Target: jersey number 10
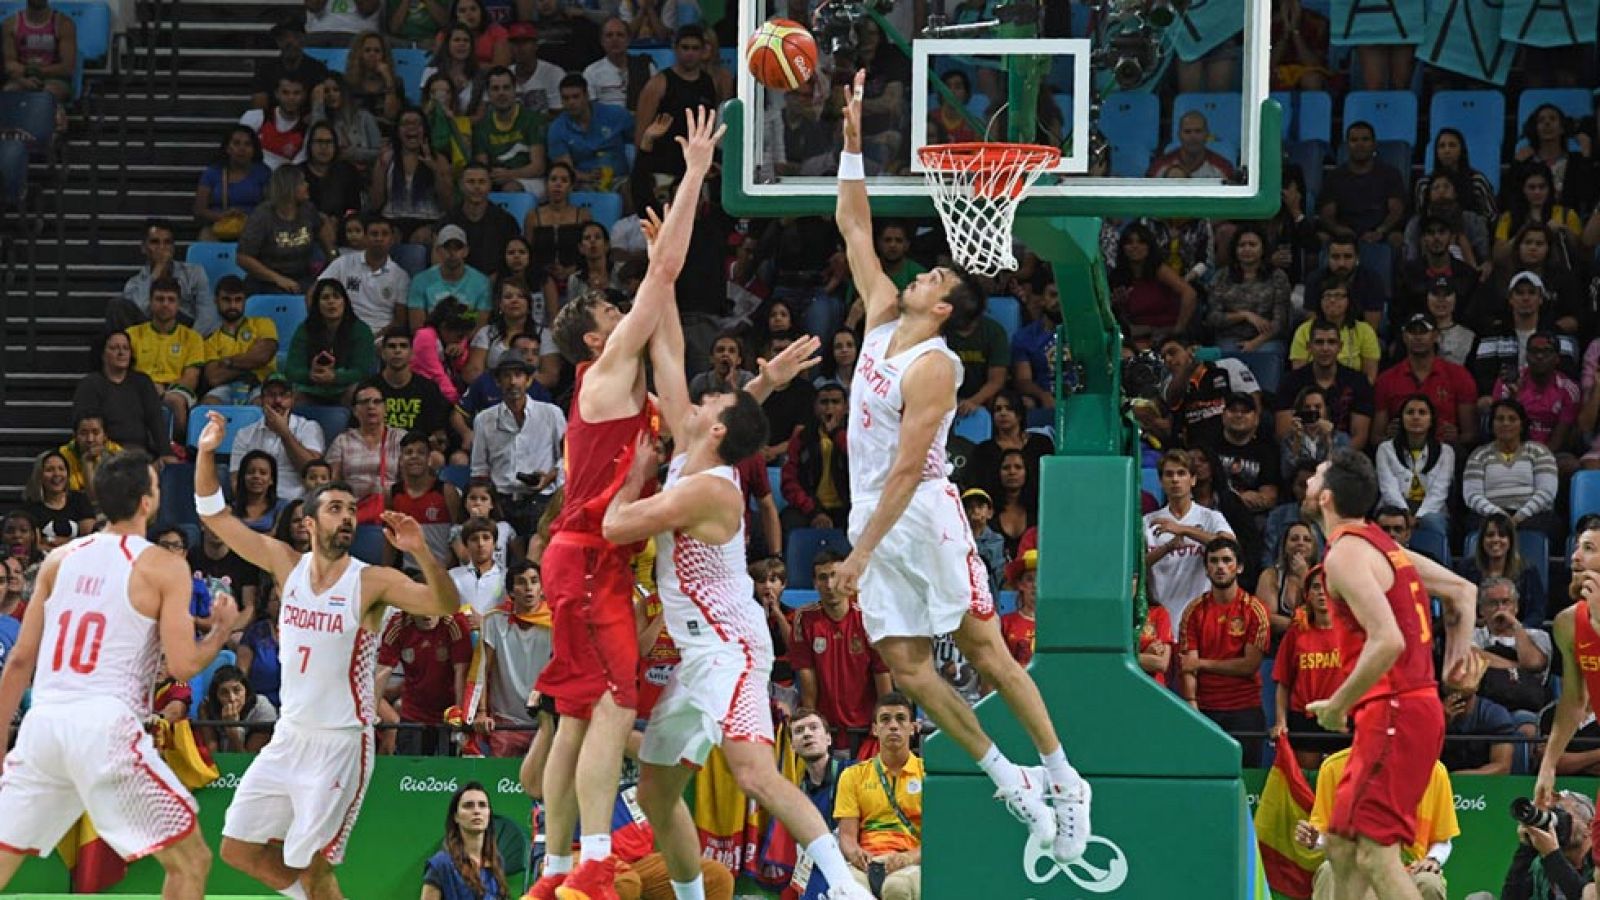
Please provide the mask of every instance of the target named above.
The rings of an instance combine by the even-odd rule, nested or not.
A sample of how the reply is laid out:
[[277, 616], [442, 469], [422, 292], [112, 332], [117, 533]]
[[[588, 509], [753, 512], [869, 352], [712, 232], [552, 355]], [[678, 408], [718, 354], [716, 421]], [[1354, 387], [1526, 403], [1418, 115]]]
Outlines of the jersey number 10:
[[74, 635], [70, 657], [66, 651], [67, 632], [72, 631], [71, 624], [73, 614], [70, 610], [62, 613], [58, 622], [58, 637], [52, 658], [52, 671], [60, 671], [65, 661], [73, 672], [86, 675], [94, 671], [97, 664], [106, 627], [106, 620], [102, 614], [95, 612], [86, 613], [79, 618]]

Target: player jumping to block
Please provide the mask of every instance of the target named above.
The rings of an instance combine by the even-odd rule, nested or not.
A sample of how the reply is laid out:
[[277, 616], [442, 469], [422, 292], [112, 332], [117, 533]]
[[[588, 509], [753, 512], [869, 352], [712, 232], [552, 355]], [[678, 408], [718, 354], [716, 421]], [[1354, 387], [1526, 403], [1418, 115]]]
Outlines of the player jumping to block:
[[1465, 672], [1476, 615], [1476, 587], [1428, 558], [1402, 549], [1380, 527], [1364, 518], [1379, 498], [1374, 464], [1358, 451], [1340, 450], [1322, 462], [1308, 484], [1302, 511], [1321, 520], [1329, 544], [1323, 567], [1327, 601], [1340, 634], [1344, 681], [1331, 697], [1307, 705], [1322, 727], [1344, 733], [1353, 714], [1356, 727], [1349, 762], [1338, 785], [1327, 831], [1327, 853], [1341, 897], [1360, 898], [1372, 893], [1386, 900], [1421, 900], [1399, 853], [1416, 835], [1416, 812], [1443, 744], [1444, 716], [1434, 676], [1430, 593], [1446, 603], [1447, 640], [1444, 672], [1448, 681], [1459, 681]]
[[[1036, 685], [1005, 648], [982, 565], [957, 490], [949, 480], [945, 443], [954, 413], [962, 364], [943, 337], [982, 316], [987, 293], [973, 277], [947, 267], [935, 268], [899, 291], [883, 272], [873, 247], [871, 215], [860, 152], [864, 73], [858, 73], [845, 112], [837, 216], [853, 278], [866, 309], [865, 335], [852, 383], [848, 430], [852, 505], [848, 530], [853, 549], [835, 576], [834, 590], [848, 594], [858, 591], [866, 631], [900, 687], [981, 766], [998, 787], [996, 795], [1061, 865], [1082, 857], [1090, 835], [1091, 789], [1068, 762]], [[951, 632], [963, 655], [1002, 696], [1038, 749], [1044, 767], [1021, 768], [1006, 758], [982, 730], [974, 712], [937, 672], [932, 661], [932, 638]]]
[[341, 862], [373, 770], [376, 652], [386, 605], [418, 616], [447, 616], [459, 609], [460, 599], [452, 580], [430, 551], [418, 521], [394, 510], [382, 513], [385, 538], [418, 561], [426, 583], [418, 584], [396, 569], [368, 565], [348, 555], [355, 534], [357, 499], [346, 483], [334, 481], [307, 493], [303, 510], [313, 549], [305, 554], [247, 527], [226, 506], [218, 483], [214, 454], [226, 434], [226, 419], [213, 411], [198, 440], [194, 502], [207, 527], [242, 559], [267, 572], [283, 587], [280, 614], [281, 714], [271, 738], [243, 776], [226, 815], [220, 855], [230, 865], [286, 897], [336, 900], [342, 896], [332, 868]]
[[0, 722], [12, 722], [25, 689], [32, 680], [32, 705], [9, 756], [1, 741], [0, 811], [0, 888], [4, 888], [27, 855], [47, 854], [85, 811], [101, 837], [128, 862], [153, 854], [166, 872], [162, 896], [171, 900], [202, 899], [212, 857], [197, 828], [196, 802], [161, 757], [144, 727], [151, 691], [164, 652], [169, 673], [182, 682], [209, 666], [242, 617], [232, 598], [218, 597], [209, 634], [197, 643], [190, 606], [193, 583], [184, 561], [151, 545], [144, 536], [160, 505], [158, 479], [150, 458], [136, 449], [111, 456], [94, 473], [95, 494], [110, 523], [104, 531], [74, 540], [50, 553], [43, 563], [15, 645], [0, 678]]

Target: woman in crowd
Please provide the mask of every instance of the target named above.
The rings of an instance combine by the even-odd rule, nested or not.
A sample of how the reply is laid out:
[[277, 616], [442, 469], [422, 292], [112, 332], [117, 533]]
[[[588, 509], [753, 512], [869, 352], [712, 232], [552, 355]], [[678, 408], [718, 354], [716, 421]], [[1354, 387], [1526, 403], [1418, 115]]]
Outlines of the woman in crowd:
[[1274, 637], [1280, 637], [1288, 629], [1303, 604], [1303, 592], [1308, 574], [1319, 563], [1320, 551], [1318, 539], [1312, 528], [1306, 522], [1295, 522], [1285, 531], [1277, 560], [1261, 573], [1255, 593], [1267, 608]]
[[281, 670], [279, 628], [279, 614], [281, 607], [281, 587], [267, 579], [267, 584], [261, 594], [263, 598], [252, 621], [244, 630], [236, 649], [238, 668], [247, 675], [247, 686], [258, 695], [264, 697], [275, 707], [280, 705]]
[[1015, 558], [1019, 551], [1021, 540], [1025, 532], [1038, 523], [1038, 494], [1037, 481], [1030, 477], [1026, 456], [1022, 450], [1013, 449], [1001, 452], [998, 470], [998, 493], [994, 495], [996, 500], [993, 527], [1005, 538], [1007, 559]]
[[298, 498], [285, 503], [271, 532], [276, 539], [292, 547], [297, 553], [306, 553], [311, 551], [310, 533], [305, 523], [305, 518], [301, 513], [303, 506], [303, 499]]
[[532, 268], [532, 247], [525, 237], [518, 235], [508, 239], [503, 250], [501, 264], [493, 279], [496, 285], [511, 283], [520, 286], [530, 299], [530, 316], [540, 327], [546, 327], [551, 323], [546, 317], [547, 310], [544, 303], [532, 304], [532, 298], [537, 294], [542, 298], [543, 278], [536, 278]]
[[1417, 526], [1448, 538], [1448, 501], [1455, 474], [1455, 454], [1452, 445], [1439, 441], [1436, 432], [1437, 424], [1434, 406], [1426, 395], [1415, 394], [1404, 401], [1399, 414], [1400, 427], [1393, 439], [1381, 443], [1376, 450], [1375, 460], [1380, 490], [1380, 505], [1389, 505], [1409, 510], [1415, 517]]
[[1479, 317], [1486, 331], [1511, 328], [1511, 313], [1508, 303], [1509, 283], [1516, 274], [1528, 270], [1539, 277], [1544, 286], [1545, 299], [1540, 311], [1540, 319], [1566, 334], [1576, 334], [1583, 328], [1588, 300], [1587, 292], [1574, 275], [1563, 249], [1563, 243], [1556, 230], [1549, 224], [1531, 221], [1524, 224], [1511, 239], [1512, 259], [1499, 267], [1489, 289], [1479, 291], [1480, 307]]
[[1467, 189], [1460, 192], [1458, 199], [1462, 207], [1478, 214], [1488, 221], [1496, 219], [1497, 209], [1495, 191], [1487, 177], [1471, 166], [1469, 150], [1462, 132], [1452, 127], [1438, 129], [1434, 139], [1433, 165], [1435, 174], [1425, 175], [1417, 181], [1413, 188], [1413, 208], [1423, 208], [1431, 188], [1431, 182], [1437, 173], [1444, 172], [1454, 174]]
[[413, 336], [412, 368], [417, 374], [434, 382], [448, 401], [453, 404], [459, 401], [461, 392], [459, 385], [469, 352], [466, 341], [474, 329], [476, 321], [464, 304], [452, 297], [446, 297], [437, 302], [429, 313], [424, 324]]
[[484, 67], [507, 66], [511, 64], [509, 36], [505, 27], [492, 21], [479, 0], [455, 0], [451, 9], [452, 34], [456, 28], [464, 29], [471, 35], [474, 57], [477, 63]]
[[341, 221], [352, 211], [359, 211], [362, 207], [363, 180], [354, 166], [341, 157], [340, 141], [336, 130], [330, 122], [322, 121], [311, 126], [307, 140], [308, 150], [307, 159], [302, 168], [307, 185], [308, 197], [316, 210], [333, 221]]
[[392, 124], [403, 105], [402, 88], [387, 40], [380, 34], [369, 31], [357, 34], [349, 46], [344, 82], [352, 104], [368, 112], [383, 125]]
[[1512, 517], [1502, 513], [1494, 513], [1485, 518], [1478, 532], [1478, 540], [1471, 554], [1460, 560], [1455, 567], [1459, 576], [1479, 585], [1492, 576], [1514, 581], [1520, 598], [1520, 619], [1530, 627], [1543, 627], [1547, 605], [1547, 597], [1542, 589], [1532, 563], [1522, 557], [1518, 535], [1518, 527]]
[[1306, 209], [1307, 198], [1303, 173], [1299, 166], [1291, 164], [1284, 167], [1281, 192], [1282, 200], [1278, 213], [1266, 223], [1265, 233], [1271, 252], [1270, 260], [1273, 267], [1283, 272], [1292, 285], [1302, 284], [1307, 273], [1316, 268], [1322, 245], [1317, 230], [1317, 224], [1312, 211]]
[[559, 306], [561, 291], [577, 271], [582, 258], [579, 247], [583, 226], [590, 221], [590, 209], [570, 204], [570, 197], [575, 179], [575, 171], [567, 163], [559, 161], [551, 164], [546, 173], [546, 199], [529, 212], [524, 223], [524, 232], [533, 252], [533, 274], [543, 273], [541, 284], [546, 303], [545, 322], [552, 322]]
[[298, 166], [285, 165], [273, 172], [264, 201], [251, 213], [240, 238], [236, 257], [238, 265], [246, 272], [245, 287], [247, 293], [301, 293], [309, 285], [312, 272], [313, 253], [320, 242], [330, 259], [336, 256], [331, 229], [323, 231], [321, 214], [311, 202], [305, 174]]
[[[429, 87], [430, 98], [434, 77], [442, 76], [448, 80], [454, 95], [454, 111], [476, 121], [483, 112], [484, 74], [473, 51], [474, 36], [471, 30], [458, 24], [445, 31], [428, 67], [423, 70], [423, 83]], [[470, 130], [465, 134], [470, 138]]]
[[1283, 357], [1288, 325], [1291, 286], [1286, 275], [1272, 265], [1267, 257], [1265, 233], [1255, 223], [1244, 223], [1235, 228], [1229, 251], [1230, 264], [1218, 272], [1210, 287], [1210, 310], [1206, 322], [1214, 334], [1217, 345], [1225, 352], [1242, 352]]
[[445, 821], [444, 848], [428, 859], [423, 877], [422, 900], [504, 900], [511, 897], [491, 828], [493, 816], [488, 790], [477, 781], [469, 781], [451, 797]]
[[1118, 255], [1109, 277], [1114, 307], [1127, 325], [1127, 333], [1140, 346], [1156, 347], [1166, 335], [1186, 335], [1197, 307], [1197, 295], [1194, 288], [1161, 259], [1152, 231], [1144, 223], [1134, 222], [1123, 231]]
[[[503, 570], [513, 561], [522, 558], [521, 546], [514, 529], [507, 523], [494, 494], [492, 484], [485, 480], [475, 480], [468, 485], [461, 498], [464, 520], [483, 518], [495, 523], [496, 531], [495, 564]], [[451, 551], [457, 565], [467, 564], [468, 558], [465, 545], [461, 538], [461, 524], [452, 525], [450, 533]]]
[[1301, 579], [1305, 603], [1285, 632], [1277, 651], [1273, 674], [1275, 685], [1275, 722], [1271, 730], [1272, 738], [1287, 731], [1299, 766], [1305, 769], [1317, 768], [1325, 755], [1339, 749], [1349, 739], [1325, 730], [1307, 710], [1308, 704], [1330, 698], [1342, 680], [1342, 669], [1325, 664], [1340, 648], [1341, 635], [1334, 627], [1320, 570], [1317, 565]]
[[23, 490], [23, 509], [39, 524], [44, 546], [54, 548], [93, 531], [96, 517], [94, 506], [86, 494], [68, 487], [68, 465], [65, 457], [58, 450], [47, 450], [38, 456]]
[[382, 494], [398, 475], [401, 444], [404, 435], [401, 430], [387, 428], [383, 392], [376, 385], [364, 385], [356, 390], [353, 402], [353, 427], [336, 437], [328, 447], [327, 458], [333, 468], [333, 480], [347, 482], [359, 500], [375, 494]]
[[244, 673], [237, 666], [223, 665], [213, 674], [197, 718], [202, 721], [215, 721], [223, 724], [202, 726], [197, 729], [199, 738], [209, 752], [255, 753], [267, 744], [271, 736], [271, 724], [277, 721], [278, 713], [272, 703], [253, 689]]
[[1426, 219], [1436, 218], [1448, 223], [1451, 230], [1451, 253], [1486, 276], [1492, 269], [1491, 249], [1487, 222], [1482, 215], [1462, 205], [1462, 198], [1467, 190], [1460, 176], [1453, 172], [1436, 170], [1430, 180], [1430, 186], [1423, 203], [1409, 220], [1404, 231], [1404, 262], [1417, 263], [1422, 257], [1421, 239]]
[[821, 364], [821, 372], [813, 383], [820, 387], [823, 383], [836, 383], [844, 388], [848, 396], [859, 352], [858, 344], [854, 333], [847, 329], [842, 328], [835, 331], [829, 341], [829, 353], [824, 358]]
[[611, 261], [609, 232], [601, 223], [591, 221], [582, 226], [579, 233], [579, 262], [577, 270], [570, 277], [566, 285], [565, 297], [575, 296], [585, 289], [603, 291], [610, 289], [621, 290], [623, 285], [618, 277], [618, 266]]
[[424, 89], [422, 111], [426, 126], [427, 141], [433, 153], [443, 156], [450, 161], [453, 174], [458, 177], [472, 157], [471, 139], [473, 122], [460, 107], [455, 89], [447, 75], [436, 73], [427, 79]]
[[[1315, 309], [1321, 318], [1339, 327], [1341, 340], [1338, 362], [1366, 376], [1369, 382], [1376, 382], [1381, 354], [1381, 349], [1376, 332], [1354, 308], [1347, 287], [1341, 283], [1330, 281], [1324, 283], [1320, 297], [1316, 301]], [[1289, 350], [1290, 367], [1294, 369], [1302, 368], [1310, 362], [1309, 343], [1311, 327], [1318, 316], [1314, 316], [1302, 322], [1295, 331]]]
[[1545, 167], [1551, 175], [1552, 196], [1569, 209], [1587, 209], [1594, 200], [1593, 162], [1588, 147], [1581, 147], [1575, 151], [1570, 143], [1575, 139], [1577, 130], [1560, 108], [1550, 103], [1544, 103], [1535, 108], [1521, 128], [1521, 142], [1515, 152], [1516, 161], [1535, 161]]
[[121, 445], [107, 440], [103, 419], [98, 415], [89, 414], [75, 415], [73, 438], [58, 449], [68, 465], [68, 490], [84, 492], [93, 503], [94, 499], [93, 478], [99, 464], [110, 455], [122, 452]]
[[243, 231], [245, 221], [265, 197], [272, 172], [263, 161], [263, 153], [258, 135], [247, 126], [237, 125], [231, 128], [221, 143], [218, 161], [211, 163], [201, 173], [193, 206], [193, 214], [201, 226], [199, 237], [201, 241], [238, 241]]
[[513, 280], [501, 280], [497, 287], [498, 301], [486, 327], [479, 329], [472, 335], [463, 375], [464, 382], [471, 385], [484, 371], [492, 371], [504, 355], [510, 351], [511, 342], [519, 335], [526, 334], [543, 339], [543, 330], [533, 318], [531, 297], [525, 286]]
[[1560, 203], [1554, 189], [1550, 170], [1540, 162], [1530, 160], [1515, 167], [1508, 188], [1506, 207], [1497, 220], [1494, 235], [1494, 257], [1497, 262], [1508, 262], [1512, 257], [1512, 238], [1529, 222], [1547, 224], [1554, 234], [1551, 252], [1571, 269], [1573, 245], [1581, 232], [1582, 225], [1577, 213]]
[[1005, 454], [1013, 451], [1021, 453], [1025, 463], [1028, 483], [1037, 484], [1039, 476], [1039, 461], [1054, 452], [1054, 445], [1050, 438], [1036, 432], [1027, 431], [1024, 426], [1026, 411], [1021, 395], [1011, 388], [1004, 388], [990, 401], [989, 408], [992, 424], [992, 433], [990, 438], [977, 446], [967, 470], [974, 474], [968, 478], [974, 486], [983, 488], [996, 498], [1001, 492], [1000, 468]]
[[1326, 393], [1313, 383], [1300, 390], [1294, 399], [1292, 408], [1294, 413], [1289, 430], [1280, 441], [1280, 472], [1291, 472], [1302, 462], [1317, 464], [1329, 458], [1334, 450], [1346, 447], [1351, 443], [1349, 433], [1338, 431], [1332, 420]]
[[398, 234], [407, 242], [431, 245], [434, 222], [442, 218], [453, 201], [454, 174], [449, 156], [432, 152], [421, 111], [407, 108], [400, 115], [396, 123], [395, 141], [383, 149], [373, 170], [368, 198], [370, 207], [381, 210], [385, 218], [394, 223]]
[[1498, 513], [1506, 514], [1519, 528], [1537, 528], [1555, 539], [1559, 526], [1553, 511], [1558, 489], [1558, 470], [1556, 458], [1546, 446], [1527, 439], [1528, 428], [1526, 411], [1517, 400], [1503, 399], [1494, 402], [1490, 408], [1492, 440], [1473, 451], [1467, 460], [1463, 476], [1463, 500], [1476, 518], [1482, 520]]
[[383, 136], [375, 116], [352, 101], [347, 93], [345, 80], [336, 75], [331, 75], [312, 92], [312, 126], [324, 121], [332, 126], [337, 137], [340, 157], [364, 173], [377, 158], [383, 143]]
[[297, 404], [336, 405], [343, 403], [354, 385], [375, 372], [374, 338], [369, 327], [355, 315], [344, 286], [334, 279], [324, 279], [317, 282], [308, 295], [308, 318], [296, 330], [291, 340], [284, 367], [285, 373], [295, 387]]
[[232, 506], [234, 514], [250, 528], [263, 534], [271, 534], [285, 503], [278, 495], [278, 475], [276, 458], [265, 450], [256, 449], [246, 453], [240, 464]]
[[143, 448], [154, 457], [171, 456], [171, 437], [166, 431], [163, 405], [149, 376], [135, 370], [132, 344], [126, 331], [112, 331], [99, 338], [90, 346], [94, 369], [78, 382], [73, 401], [73, 418], [80, 421], [86, 417], [98, 418], [103, 425], [104, 435], [119, 446]]

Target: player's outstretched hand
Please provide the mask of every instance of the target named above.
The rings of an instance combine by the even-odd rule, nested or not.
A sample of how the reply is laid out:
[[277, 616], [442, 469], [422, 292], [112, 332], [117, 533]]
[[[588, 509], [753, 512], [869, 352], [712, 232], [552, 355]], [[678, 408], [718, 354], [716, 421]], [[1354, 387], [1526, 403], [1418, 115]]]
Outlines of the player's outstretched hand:
[[207, 413], [207, 421], [200, 434], [197, 443], [197, 449], [203, 453], [212, 453], [220, 446], [226, 435], [227, 429], [227, 419], [221, 413], [214, 410]]
[[634, 446], [634, 453], [626, 481], [630, 486], [641, 487], [659, 472], [659, 459], [656, 452], [655, 439], [646, 431], [641, 431], [636, 438]]
[[832, 590], [837, 594], [845, 596], [853, 596], [859, 592], [859, 582], [867, 562], [867, 557], [858, 550], [852, 550], [845, 560], [839, 565], [831, 582]]
[[647, 258], [653, 259], [657, 240], [661, 232], [663, 222], [662, 218], [663, 214], [670, 213], [671, 204], [665, 204], [662, 214], [658, 214], [653, 207], [647, 207], [640, 223], [640, 227], [647, 244]]
[[817, 336], [808, 335], [803, 338], [793, 342], [770, 360], [758, 359], [758, 374], [763, 374], [775, 389], [782, 389], [798, 375], [820, 363], [821, 358], [818, 354], [821, 342]]
[[1533, 799], [1536, 806], [1542, 809], [1549, 809], [1553, 804], [1556, 797], [1554, 786], [1555, 772], [1545, 765], [1541, 765], [1536, 778], [1533, 795]]
[[701, 106], [687, 110], [687, 136], [675, 138], [684, 151], [686, 168], [703, 174], [710, 169], [715, 150], [726, 130], [726, 125], [718, 122], [716, 110]]
[[385, 536], [391, 544], [400, 550], [414, 555], [430, 553], [420, 525], [414, 518], [404, 513], [392, 510], [385, 510], [381, 515], [382, 523]]
[[858, 154], [862, 152], [861, 128], [862, 108], [866, 77], [866, 71], [863, 67], [857, 71], [851, 87], [847, 89], [843, 112], [843, 152]]
[[211, 609], [211, 629], [232, 633], [246, 621], [247, 613], [238, 597], [230, 591], [215, 591], [213, 595], [213, 603]]
[[1319, 725], [1330, 732], [1345, 733], [1348, 729], [1348, 711], [1342, 707], [1336, 706], [1331, 698], [1312, 702], [1307, 704], [1306, 711], [1315, 718]]

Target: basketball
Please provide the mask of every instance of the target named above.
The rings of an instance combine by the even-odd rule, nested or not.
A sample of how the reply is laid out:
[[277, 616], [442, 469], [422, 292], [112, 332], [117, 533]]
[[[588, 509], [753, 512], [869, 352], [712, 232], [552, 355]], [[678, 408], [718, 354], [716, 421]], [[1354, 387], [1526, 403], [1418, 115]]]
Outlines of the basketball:
[[745, 52], [746, 64], [756, 80], [768, 88], [779, 91], [790, 91], [800, 88], [811, 80], [816, 70], [818, 51], [812, 35], [799, 23], [784, 19], [772, 19], [763, 24], [748, 40]]

